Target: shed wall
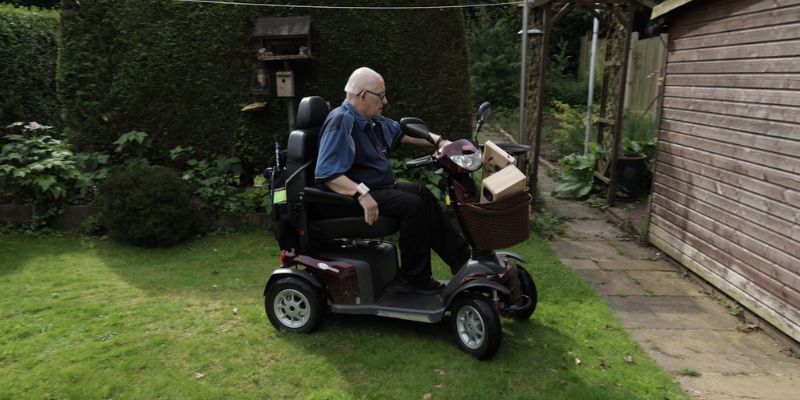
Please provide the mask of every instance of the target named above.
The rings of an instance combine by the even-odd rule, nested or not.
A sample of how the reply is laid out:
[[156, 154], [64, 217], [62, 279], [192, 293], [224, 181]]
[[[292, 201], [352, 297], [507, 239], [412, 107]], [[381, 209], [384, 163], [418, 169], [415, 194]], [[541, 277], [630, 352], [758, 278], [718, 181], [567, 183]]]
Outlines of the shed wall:
[[800, 341], [800, 0], [713, 0], [693, 3], [669, 16], [669, 40], [665, 89], [651, 208], [650, 241], [664, 251], [796, 340]]

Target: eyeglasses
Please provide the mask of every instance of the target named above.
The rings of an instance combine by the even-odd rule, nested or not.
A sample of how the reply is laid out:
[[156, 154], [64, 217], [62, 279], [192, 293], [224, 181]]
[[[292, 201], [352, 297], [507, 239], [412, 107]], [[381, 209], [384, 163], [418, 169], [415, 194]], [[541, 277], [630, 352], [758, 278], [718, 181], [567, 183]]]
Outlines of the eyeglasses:
[[386, 99], [386, 95], [385, 92], [380, 92], [382, 93], [375, 92], [365, 89], [362, 91], [365, 92], [378, 96], [381, 100], [382, 101]]

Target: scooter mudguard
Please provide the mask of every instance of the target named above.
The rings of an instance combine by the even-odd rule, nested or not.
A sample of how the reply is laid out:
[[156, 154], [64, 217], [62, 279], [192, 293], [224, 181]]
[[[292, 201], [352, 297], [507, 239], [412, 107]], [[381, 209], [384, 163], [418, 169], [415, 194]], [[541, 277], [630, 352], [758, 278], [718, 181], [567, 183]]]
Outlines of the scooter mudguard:
[[501, 257], [505, 256], [506, 257], [512, 258], [522, 263], [527, 263], [527, 260], [523, 257], [516, 253], [508, 251], [497, 251], [496, 254]]
[[310, 273], [306, 271], [295, 268], [279, 268], [274, 271], [269, 277], [264, 289], [264, 296], [266, 296], [267, 291], [271, 284], [282, 278], [290, 276], [296, 277], [304, 280], [316, 287], [322, 288], [321, 284], [315, 276]]
[[449, 307], [450, 303], [461, 293], [467, 290], [474, 289], [490, 289], [486, 291], [497, 290], [501, 296], [508, 296], [510, 293], [509, 289], [501, 284], [490, 280], [486, 278], [479, 278], [471, 280], [462, 286], [458, 287], [454, 292], [449, 295], [445, 302], [445, 307]]

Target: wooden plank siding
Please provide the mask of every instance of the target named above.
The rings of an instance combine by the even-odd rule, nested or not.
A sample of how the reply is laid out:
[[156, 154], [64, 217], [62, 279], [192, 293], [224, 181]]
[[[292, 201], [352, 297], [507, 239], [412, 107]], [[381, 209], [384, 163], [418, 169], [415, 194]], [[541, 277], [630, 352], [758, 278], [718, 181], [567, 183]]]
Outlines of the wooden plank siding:
[[651, 203], [650, 242], [796, 340], [800, 341], [800, 0], [709, 0], [702, 2], [693, 2], [668, 14], [669, 36], [666, 75]]

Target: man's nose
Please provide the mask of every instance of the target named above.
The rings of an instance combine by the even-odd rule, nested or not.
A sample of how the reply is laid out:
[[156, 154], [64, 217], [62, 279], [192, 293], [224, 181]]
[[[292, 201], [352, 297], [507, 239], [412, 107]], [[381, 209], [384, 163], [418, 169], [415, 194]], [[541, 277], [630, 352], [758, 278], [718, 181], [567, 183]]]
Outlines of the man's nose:
[[382, 104], [388, 104], [388, 97], [385, 95], [384, 95], [382, 100]]

